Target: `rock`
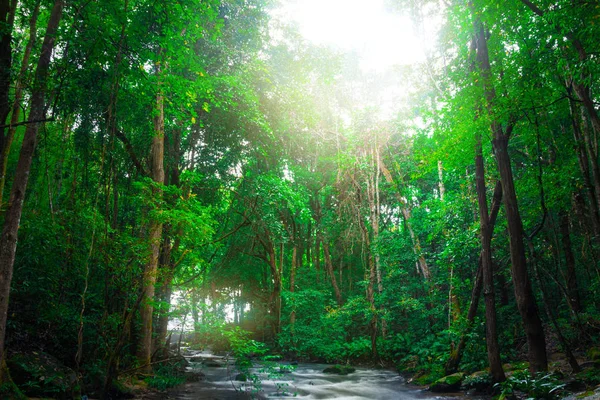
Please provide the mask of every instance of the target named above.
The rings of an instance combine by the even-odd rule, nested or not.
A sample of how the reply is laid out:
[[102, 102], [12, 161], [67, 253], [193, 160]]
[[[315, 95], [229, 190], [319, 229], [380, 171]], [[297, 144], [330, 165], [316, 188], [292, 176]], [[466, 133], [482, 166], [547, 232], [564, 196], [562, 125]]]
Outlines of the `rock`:
[[429, 388], [430, 391], [438, 393], [445, 392], [451, 392], [458, 391], [465, 376], [465, 374], [461, 372], [443, 377], [434, 382]]
[[242, 373], [240, 373], [236, 375], [234, 379], [236, 381], [245, 382], [247, 381], [247, 377], [246, 374]]
[[49, 354], [42, 352], [32, 352], [30, 353], [19, 353], [12, 356], [8, 362], [8, 366], [14, 381], [24, 393], [31, 397], [51, 397], [57, 399], [70, 399], [81, 396], [75, 372], [61, 363], [58, 359]]
[[222, 364], [215, 361], [207, 361], [203, 364], [207, 367], [214, 368], [219, 368], [224, 366]]
[[324, 369], [322, 373], [334, 374], [343, 375], [347, 375], [356, 371], [356, 369], [350, 366], [334, 365], [335, 366], [330, 366]]

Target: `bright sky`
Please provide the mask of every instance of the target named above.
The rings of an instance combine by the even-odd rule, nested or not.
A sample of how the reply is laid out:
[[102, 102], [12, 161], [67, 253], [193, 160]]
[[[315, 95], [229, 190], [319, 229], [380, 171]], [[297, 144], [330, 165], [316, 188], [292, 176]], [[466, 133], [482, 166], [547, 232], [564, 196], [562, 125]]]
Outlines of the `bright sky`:
[[382, 71], [393, 65], [400, 64], [411, 64], [423, 60], [424, 56], [419, 40], [413, 31], [409, 17], [400, 15], [385, 9], [384, 0], [281, 0], [282, 7], [275, 12], [283, 21], [295, 21], [304, 37], [315, 43], [335, 46], [345, 50], [357, 51], [362, 60], [361, 66], [367, 70]]

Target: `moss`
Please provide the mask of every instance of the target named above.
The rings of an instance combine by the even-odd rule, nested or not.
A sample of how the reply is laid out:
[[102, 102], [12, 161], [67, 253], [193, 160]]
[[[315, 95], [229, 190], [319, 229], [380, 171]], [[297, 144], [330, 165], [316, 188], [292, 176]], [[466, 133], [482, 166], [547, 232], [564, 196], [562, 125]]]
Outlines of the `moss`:
[[455, 391], [459, 390], [462, 382], [465, 377], [465, 374], [461, 372], [446, 376], [437, 380], [430, 386], [429, 390], [433, 392], [444, 392]]

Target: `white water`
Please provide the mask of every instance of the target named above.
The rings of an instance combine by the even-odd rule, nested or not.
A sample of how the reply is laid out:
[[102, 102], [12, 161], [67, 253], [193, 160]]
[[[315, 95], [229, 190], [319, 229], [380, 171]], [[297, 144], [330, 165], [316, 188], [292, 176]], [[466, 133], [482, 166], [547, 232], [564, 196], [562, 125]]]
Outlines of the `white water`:
[[[247, 399], [251, 398], [270, 399], [281, 399], [296, 398], [304, 400], [323, 399], [358, 400], [402, 400], [425, 399], [454, 399], [465, 396], [460, 394], [456, 396], [447, 395], [437, 396], [427, 391], [406, 385], [404, 379], [392, 370], [359, 368], [353, 373], [343, 376], [332, 374], [326, 374], [322, 372], [327, 365], [323, 364], [301, 363], [294, 367], [287, 363], [273, 364], [270, 369], [263, 365], [254, 368], [249, 372], [259, 378], [256, 383], [235, 381], [235, 377], [239, 373], [234, 364], [233, 360], [202, 352], [187, 352], [186, 358], [197, 361], [189, 363], [192, 371], [200, 371], [206, 376], [202, 382], [189, 383], [161, 398], [182, 400], [201, 399]], [[293, 369], [291, 373], [280, 373], [279, 365]], [[206, 365], [211, 363], [220, 367]]]

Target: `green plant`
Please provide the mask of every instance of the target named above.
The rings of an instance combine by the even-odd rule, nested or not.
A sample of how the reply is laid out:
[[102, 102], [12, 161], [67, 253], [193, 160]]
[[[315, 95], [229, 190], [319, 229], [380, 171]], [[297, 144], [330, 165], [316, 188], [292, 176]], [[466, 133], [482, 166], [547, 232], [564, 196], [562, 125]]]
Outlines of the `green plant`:
[[543, 399], [547, 400], [558, 399], [565, 385], [559, 381], [556, 375], [540, 373], [532, 375], [527, 371], [517, 371], [504, 382], [494, 385], [502, 390], [499, 399], [502, 400], [513, 395], [515, 391], [520, 391], [526, 393], [529, 399]]
[[171, 365], [166, 365], [157, 369], [155, 375], [147, 378], [145, 380], [149, 387], [154, 388], [159, 390], [163, 390], [177, 386], [185, 382], [185, 376], [175, 366]]

